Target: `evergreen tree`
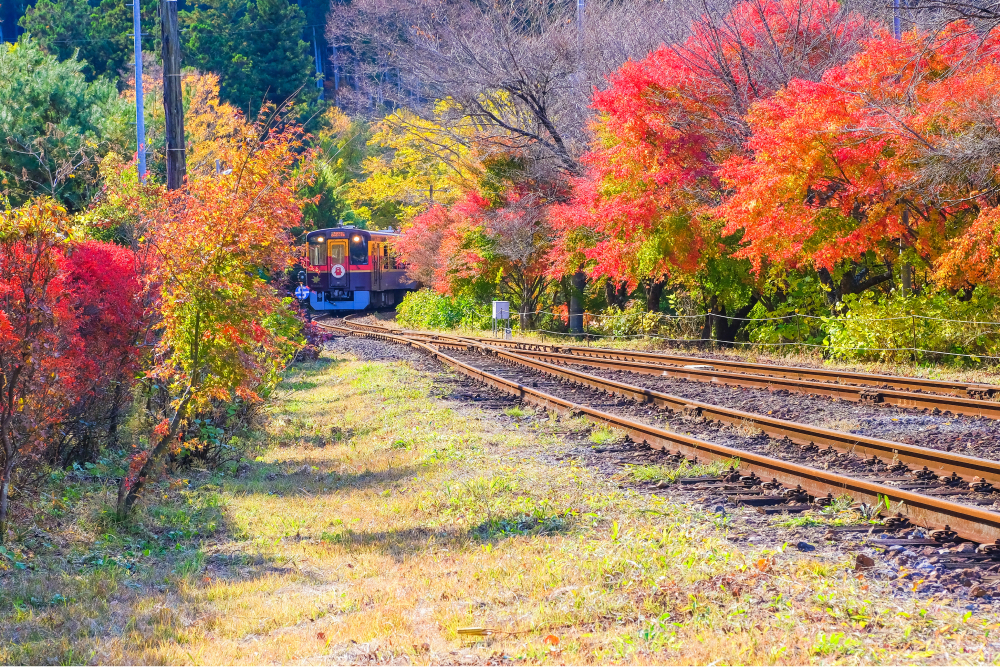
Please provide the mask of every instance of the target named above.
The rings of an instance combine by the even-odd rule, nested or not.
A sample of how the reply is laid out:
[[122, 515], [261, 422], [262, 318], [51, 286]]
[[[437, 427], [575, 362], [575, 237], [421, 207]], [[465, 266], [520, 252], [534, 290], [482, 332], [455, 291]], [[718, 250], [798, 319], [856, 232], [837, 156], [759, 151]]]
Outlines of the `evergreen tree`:
[[98, 161], [110, 150], [126, 154], [134, 150], [134, 129], [130, 124], [134, 109], [127, 99], [120, 97], [114, 85], [104, 78], [88, 83], [82, 71], [85, 64], [73, 57], [60, 62], [55, 55], [46, 54], [30, 36], [22, 36], [16, 44], [0, 44], [0, 138], [0, 198], [6, 195], [15, 206], [34, 196], [45, 195], [53, 197], [73, 210], [83, 209], [91, 195], [97, 172]]
[[[46, 52], [56, 56], [60, 60], [66, 60], [76, 55], [83, 63], [83, 72], [90, 81], [102, 74], [116, 80], [119, 75], [130, 71], [133, 54], [133, 14], [130, 0], [102, 0], [96, 8], [86, 0], [39, 0], [37, 4], [27, 10], [19, 23], [41, 46]], [[150, 34], [145, 38], [144, 45], [147, 51], [157, 50], [158, 31], [152, 29], [157, 23], [157, 0], [141, 0], [142, 21], [145, 31]]]
[[316, 99], [317, 91], [312, 82], [314, 68], [309, 44], [301, 39], [306, 21], [302, 10], [285, 0], [207, 0], [191, 11], [183, 13], [182, 19], [185, 29], [184, 63], [221, 75], [221, 92], [224, 100], [252, 114], [266, 101], [281, 102], [303, 87], [296, 101], [309, 103]]
[[[133, 12], [131, 0], [102, 0], [99, 6], [92, 15], [90, 35], [93, 42], [88, 59], [97, 74], [105, 74], [114, 79], [123, 74], [127, 78], [132, 72], [134, 54], [133, 29]], [[143, 41], [144, 50], [159, 53], [160, 35], [158, 13], [158, 0], [140, 0], [142, 29], [146, 34]]]
[[27, 10], [25, 14], [20, 20], [21, 27], [34, 38], [41, 47], [61, 61], [72, 57], [79, 51], [78, 58], [86, 61], [84, 72], [92, 79], [95, 73], [90, 64], [92, 59], [91, 50], [94, 45], [90, 40], [90, 31], [92, 8], [87, 0], [38, 0], [37, 4]]

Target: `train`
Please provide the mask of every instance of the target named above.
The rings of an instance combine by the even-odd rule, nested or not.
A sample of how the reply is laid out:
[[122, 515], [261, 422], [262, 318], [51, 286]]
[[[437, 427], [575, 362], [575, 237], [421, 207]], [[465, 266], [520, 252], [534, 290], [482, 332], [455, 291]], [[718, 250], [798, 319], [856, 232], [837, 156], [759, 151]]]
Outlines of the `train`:
[[316, 311], [356, 311], [393, 306], [401, 301], [406, 292], [420, 289], [420, 283], [409, 278], [406, 273], [406, 267], [392, 251], [390, 241], [399, 235], [391, 232], [367, 230], [345, 226], [312, 231], [307, 234], [304, 261], [306, 269], [306, 285], [309, 289], [309, 305]]

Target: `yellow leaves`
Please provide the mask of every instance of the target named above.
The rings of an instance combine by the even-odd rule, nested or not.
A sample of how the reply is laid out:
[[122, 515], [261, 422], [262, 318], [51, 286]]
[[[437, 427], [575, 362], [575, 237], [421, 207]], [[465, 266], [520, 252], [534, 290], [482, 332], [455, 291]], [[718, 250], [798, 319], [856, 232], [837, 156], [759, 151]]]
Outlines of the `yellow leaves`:
[[[367, 175], [365, 180], [352, 184], [348, 195], [355, 207], [370, 202], [378, 207], [391, 203], [399, 204], [405, 221], [436, 204], [449, 205], [460, 197], [463, 190], [472, 186], [481, 172], [478, 160], [467, 147], [468, 139], [476, 132], [471, 126], [460, 130], [449, 130], [443, 125], [423, 118], [404, 110], [389, 116], [374, 126], [374, 131], [368, 145], [373, 148], [386, 150], [384, 154], [366, 158], [362, 166]], [[447, 101], [436, 104], [436, 112], [438, 116], [446, 112]]]

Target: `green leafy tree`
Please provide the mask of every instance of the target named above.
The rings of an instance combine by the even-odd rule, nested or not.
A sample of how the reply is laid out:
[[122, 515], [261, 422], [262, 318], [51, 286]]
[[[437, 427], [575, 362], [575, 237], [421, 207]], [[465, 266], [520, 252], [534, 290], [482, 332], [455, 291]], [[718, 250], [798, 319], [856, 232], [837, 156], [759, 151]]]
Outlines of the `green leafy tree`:
[[[40, 0], [20, 19], [20, 25], [35, 38], [45, 51], [64, 61], [75, 56], [86, 63], [82, 72], [91, 80], [102, 74], [116, 80], [122, 72], [130, 70], [133, 51], [133, 19], [131, 3], [127, 0], [102, 0], [96, 8], [87, 0]], [[158, 34], [152, 27], [157, 23], [157, 0], [141, 0], [142, 21], [146, 31]], [[149, 36], [145, 41], [146, 50], [155, 50], [155, 36]]]
[[303, 164], [302, 168], [312, 171], [314, 178], [305, 188], [301, 195], [310, 202], [303, 207], [303, 229], [319, 229], [335, 226], [343, 220], [345, 224], [351, 224], [365, 226], [370, 215], [369, 210], [354, 211], [347, 198], [351, 185], [361, 173], [361, 166], [366, 154], [367, 129], [364, 123], [353, 120], [337, 108], [331, 107], [318, 119], [320, 127], [314, 134], [314, 143], [318, 149], [310, 162]]
[[253, 115], [264, 101], [280, 103], [302, 88], [297, 101], [308, 103], [316, 99], [318, 92], [312, 81], [314, 74], [312, 52], [308, 43], [302, 40], [306, 19], [301, 9], [285, 0], [208, 0], [190, 11], [183, 12], [181, 18], [185, 32], [185, 64], [218, 73], [222, 81], [222, 98]]
[[83, 72], [84, 63], [73, 57], [60, 62], [56, 56], [45, 53], [37, 41], [24, 36], [18, 43], [0, 45], [0, 161], [0, 190], [16, 206], [37, 195], [46, 195], [56, 199], [72, 210], [82, 209], [91, 197], [101, 157], [113, 150], [129, 154], [134, 148], [131, 121], [133, 111], [127, 100], [119, 96], [114, 84], [104, 79], [88, 82]]

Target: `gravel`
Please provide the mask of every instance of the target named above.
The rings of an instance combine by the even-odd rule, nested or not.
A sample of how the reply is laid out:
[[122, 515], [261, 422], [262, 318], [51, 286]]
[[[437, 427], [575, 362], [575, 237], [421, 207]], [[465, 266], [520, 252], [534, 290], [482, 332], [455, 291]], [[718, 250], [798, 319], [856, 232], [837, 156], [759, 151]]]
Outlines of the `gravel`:
[[787, 391], [725, 386], [683, 379], [588, 367], [586, 373], [706, 403], [866, 436], [992, 459], [1000, 458], [1000, 422], [982, 417], [936, 415], [885, 404], [867, 404], [792, 393]]

